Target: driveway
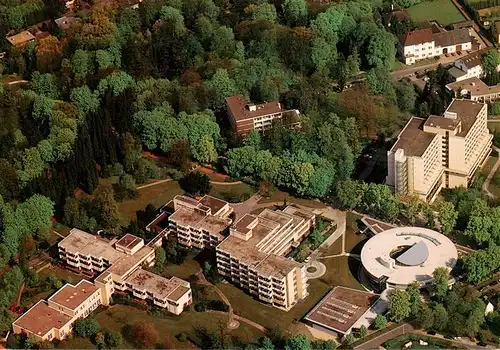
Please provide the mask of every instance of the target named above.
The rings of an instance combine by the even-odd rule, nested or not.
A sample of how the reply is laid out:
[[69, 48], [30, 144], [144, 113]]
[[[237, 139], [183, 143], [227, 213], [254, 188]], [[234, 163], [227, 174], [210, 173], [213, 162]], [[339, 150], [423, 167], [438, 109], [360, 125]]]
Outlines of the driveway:
[[236, 220], [237, 220], [244, 216], [245, 214], [250, 213], [255, 209], [257, 208], [257, 204], [261, 199], [262, 197], [257, 193], [256, 193], [244, 202], [231, 204], [230, 205], [233, 209], [236, 216]]

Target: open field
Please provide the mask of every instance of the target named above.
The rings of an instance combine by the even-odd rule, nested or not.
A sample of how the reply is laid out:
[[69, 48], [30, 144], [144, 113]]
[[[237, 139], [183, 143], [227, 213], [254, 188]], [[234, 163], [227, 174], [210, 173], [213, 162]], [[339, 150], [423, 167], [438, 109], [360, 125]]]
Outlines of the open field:
[[228, 185], [222, 185], [212, 184], [212, 188], [209, 194], [215, 197], [223, 199], [229, 202], [239, 202], [249, 198], [249, 197], [255, 193], [255, 189], [249, 185], [245, 183], [240, 183], [232, 184], [228, 183]]
[[168, 181], [163, 183], [138, 190], [138, 198], [125, 200], [118, 204], [119, 210], [122, 215], [122, 224], [126, 225], [131, 220], [136, 218], [136, 212], [145, 208], [150, 203], [157, 207], [161, 206], [170, 200], [176, 195], [185, 193], [184, 192], [175, 181]]
[[[166, 316], [158, 317], [149, 315], [146, 311], [140, 310], [130, 306], [120, 305], [115, 305], [105, 309], [100, 309], [94, 314], [103, 329], [122, 333], [124, 340], [120, 348], [137, 348], [133, 344], [127, 332], [128, 326], [140, 321], [151, 323], [155, 325], [159, 335], [159, 343], [163, 344], [166, 337], [175, 348], [193, 348], [193, 344], [187, 341], [183, 342], [178, 341], [175, 336], [183, 331], [188, 337], [195, 337], [195, 329], [204, 327], [208, 330], [213, 331], [217, 331], [222, 327], [224, 328], [227, 321], [227, 315], [202, 312], [186, 311], [182, 314], [178, 316]], [[227, 335], [234, 337], [243, 341], [254, 341], [263, 336], [262, 332], [252, 327], [242, 323], [238, 329], [231, 331], [225, 331]], [[60, 344], [59, 348], [86, 348], [91, 344], [84, 339], [80, 338], [73, 338]]]
[[172, 264], [164, 265], [164, 270], [162, 274], [163, 276], [170, 277], [175, 276], [184, 279], [189, 279], [189, 277], [201, 270], [201, 266], [193, 257], [197, 254], [190, 253], [186, 259], [183, 264], [178, 265]]
[[286, 312], [264, 304], [256, 300], [242, 290], [230, 284], [219, 284], [218, 287], [226, 296], [232, 304], [235, 314], [245, 317], [253, 321], [258, 323], [267, 328], [274, 328], [278, 327], [283, 329], [291, 325], [291, 329], [287, 330], [294, 332], [300, 332], [306, 334], [308, 332], [302, 323], [298, 323], [326, 293], [330, 290], [330, 286], [318, 280], [309, 280], [310, 287], [308, 288], [310, 295], [303, 301], [294, 306], [290, 311]]
[[364, 290], [360, 283], [359, 283], [355, 277], [357, 274], [360, 266], [360, 262], [354, 258], [345, 256], [322, 259], [321, 261], [326, 267], [326, 273], [318, 279], [320, 281], [331, 287], [339, 286], [343, 286], [357, 289]]
[[435, 0], [431, 1], [424, 1], [407, 9], [413, 22], [422, 22], [432, 20], [438, 21], [441, 25], [446, 26], [455, 22], [464, 21], [465, 19], [458, 9], [454, 5], [451, 0]]

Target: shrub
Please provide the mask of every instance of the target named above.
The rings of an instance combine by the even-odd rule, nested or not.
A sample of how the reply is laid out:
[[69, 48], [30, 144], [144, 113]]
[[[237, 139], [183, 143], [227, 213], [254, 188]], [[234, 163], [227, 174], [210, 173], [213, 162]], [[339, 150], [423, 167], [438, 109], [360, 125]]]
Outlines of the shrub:
[[76, 335], [83, 337], [90, 337], [94, 336], [99, 332], [101, 328], [99, 324], [95, 318], [91, 317], [87, 317], [86, 319], [80, 319], [75, 322], [74, 327], [74, 331]]
[[117, 347], [121, 346], [123, 339], [121, 333], [118, 332], [108, 331], [105, 336], [105, 341], [108, 347]]
[[185, 333], [183, 332], [180, 333], [176, 336], [179, 341], [181, 342], [185, 342], [187, 339], [187, 337]]

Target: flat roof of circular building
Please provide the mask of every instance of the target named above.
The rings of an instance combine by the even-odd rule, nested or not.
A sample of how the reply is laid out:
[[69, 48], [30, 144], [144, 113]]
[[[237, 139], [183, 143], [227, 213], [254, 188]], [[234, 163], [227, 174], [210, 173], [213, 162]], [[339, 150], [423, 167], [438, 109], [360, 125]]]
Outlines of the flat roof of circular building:
[[425, 283], [432, 281], [432, 273], [438, 267], [446, 267], [451, 270], [457, 262], [458, 254], [455, 246], [452, 241], [445, 236], [433, 230], [419, 227], [398, 227], [381, 232], [368, 240], [361, 251], [361, 261], [367, 272], [375, 278], [382, 279], [385, 275], [389, 284], [405, 286], [414, 281]]

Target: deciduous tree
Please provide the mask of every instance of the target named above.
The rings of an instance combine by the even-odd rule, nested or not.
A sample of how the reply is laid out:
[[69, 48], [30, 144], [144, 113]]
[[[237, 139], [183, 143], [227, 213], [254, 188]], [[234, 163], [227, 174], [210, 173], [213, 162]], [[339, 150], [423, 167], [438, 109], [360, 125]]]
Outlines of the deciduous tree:
[[395, 289], [390, 292], [388, 301], [388, 305], [389, 315], [390, 319], [396, 322], [399, 322], [405, 319], [409, 316], [411, 311], [411, 306], [409, 296], [407, 292], [399, 289]]
[[143, 322], [138, 322], [133, 324], [130, 328], [131, 335], [132, 335], [135, 342], [139, 347], [148, 348], [156, 348], [157, 343], [159, 339], [159, 335], [157, 329], [153, 323]]
[[209, 177], [205, 174], [199, 171], [191, 171], [179, 181], [179, 184], [183, 190], [192, 195], [202, 195], [206, 194], [210, 191], [211, 187], [210, 181]]

